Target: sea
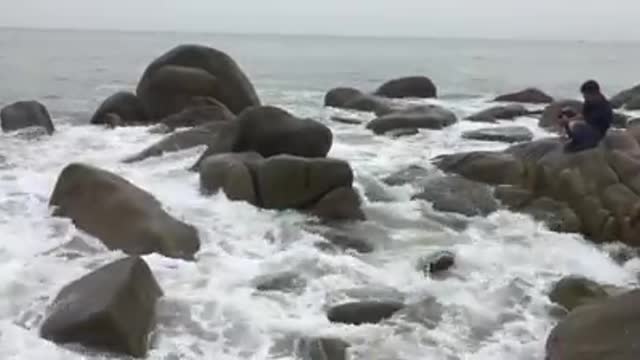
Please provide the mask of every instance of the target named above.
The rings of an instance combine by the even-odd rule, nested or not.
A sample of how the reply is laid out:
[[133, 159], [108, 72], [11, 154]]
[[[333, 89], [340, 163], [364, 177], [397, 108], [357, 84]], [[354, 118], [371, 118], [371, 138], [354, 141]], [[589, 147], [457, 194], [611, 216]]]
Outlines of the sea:
[[[352, 86], [369, 92], [388, 79], [408, 75], [428, 75], [438, 87], [439, 99], [410, 101], [439, 104], [455, 112], [460, 118], [488, 107], [493, 96], [535, 85], [558, 98], [577, 98], [580, 84], [591, 77], [599, 81], [608, 95], [638, 83], [639, 45], [633, 43], [345, 37], [0, 29], [0, 107], [19, 100], [39, 100], [49, 108], [57, 130], [51, 137], [34, 137], [22, 132], [0, 134], [0, 360], [40, 360], [123, 359], [127, 357], [88, 350], [72, 345], [60, 346], [39, 338], [39, 328], [53, 299], [64, 285], [125, 254], [107, 250], [94, 238], [76, 229], [69, 220], [52, 217], [48, 201], [59, 173], [70, 162], [84, 162], [115, 172], [156, 196], [170, 214], [196, 226], [203, 244], [195, 263], [153, 255], [144, 256], [165, 293], [158, 305], [158, 317], [147, 358], [152, 360], [241, 359], [295, 359], [295, 339], [309, 337], [340, 338], [350, 343], [349, 360], [542, 360], [546, 338], [557, 321], [547, 293], [554, 282], [567, 275], [580, 275], [615, 286], [637, 286], [640, 261], [617, 262], [613, 255], [625, 250], [618, 244], [597, 246], [578, 235], [555, 233], [530, 217], [503, 209], [486, 217], [467, 217], [435, 211], [431, 203], [410, 198], [419, 189], [411, 185], [391, 187], [382, 182], [386, 176], [415, 164], [437, 173], [430, 160], [442, 154], [474, 150], [500, 150], [508, 145], [461, 139], [462, 132], [491, 125], [463, 121], [440, 131], [423, 130], [415, 136], [396, 139], [374, 135], [364, 127], [330, 122], [331, 116], [351, 116], [367, 121], [374, 115], [323, 108], [324, 93], [335, 86]], [[180, 43], [204, 44], [229, 53], [250, 77], [263, 103], [279, 106], [300, 117], [311, 117], [330, 126], [335, 141], [329, 156], [346, 160], [352, 165], [368, 221], [344, 226], [347, 231], [368, 240], [376, 248], [372, 253], [328, 252], [315, 246], [323, 236], [308, 229], [311, 217], [294, 211], [260, 210], [246, 203], [229, 201], [224, 194], [202, 196], [197, 174], [187, 170], [205, 149], [199, 147], [127, 165], [121, 161], [163, 137], [142, 126], [112, 129], [89, 125], [90, 116], [103, 99], [119, 90], [134, 90], [145, 67], [155, 58]], [[436, 326], [427, 326], [420, 316], [361, 326], [331, 324], [326, 317], [326, 308], [351, 299], [356, 290], [400, 298], [410, 304], [436, 299], [442, 313]], [[456, 264], [445, 278], [427, 277], [415, 267], [420, 258], [444, 249], [456, 254]], [[264, 275], [294, 272], [306, 280], [303, 287], [293, 292], [256, 292], [255, 281]], [[524, 117], [514, 122], [532, 130], [537, 138], [553, 136], [537, 127], [537, 119]]]

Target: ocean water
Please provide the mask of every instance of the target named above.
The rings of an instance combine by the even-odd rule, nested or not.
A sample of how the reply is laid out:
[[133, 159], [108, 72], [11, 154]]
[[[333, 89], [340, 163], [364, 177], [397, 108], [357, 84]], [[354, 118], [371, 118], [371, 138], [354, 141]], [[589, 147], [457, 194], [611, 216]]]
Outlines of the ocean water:
[[[68, 220], [51, 217], [47, 202], [59, 172], [70, 162], [85, 162], [116, 172], [157, 196], [171, 214], [197, 226], [203, 244], [196, 263], [145, 255], [166, 296], [159, 303], [158, 323], [148, 357], [153, 360], [198, 359], [293, 359], [292, 339], [317, 336], [338, 337], [351, 342], [350, 358], [366, 360], [453, 359], [484, 360], [543, 359], [545, 338], [554, 324], [547, 295], [550, 285], [563, 276], [575, 273], [620, 286], [635, 286], [640, 264], [634, 260], [621, 265], [612, 260], [607, 250], [586, 242], [581, 236], [554, 233], [527, 216], [501, 210], [486, 218], [463, 218], [434, 211], [429, 203], [411, 200], [411, 186], [389, 188], [380, 181], [385, 176], [414, 164], [433, 169], [429, 159], [440, 154], [477, 149], [500, 149], [506, 145], [461, 140], [461, 132], [487, 125], [463, 122], [441, 131], [423, 131], [413, 138], [393, 139], [375, 136], [362, 127], [329, 122], [331, 115], [368, 116], [322, 108], [323, 94], [331, 87], [347, 85], [370, 90], [389, 78], [420, 73], [434, 78], [442, 98], [426, 102], [444, 105], [462, 116], [488, 106], [486, 100], [496, 94], [535, 85], [558, 97], [574, 97], [582, 80], [596, 77], [608, 93], [633, 85], [640, 51], [638, 44], [395, 39], [144, 33], [0, 30], [0, 106], [22, 99], [38, 99], [48, 106], [58, 129], [53, 136], [34, 140], [17, 133], [0, 135], [0, 319], [0, 359], [122, 359], [117, 356], [56, 345], [40, 339], [37, 332], [49, 303], [63, 285], [124, 254], [105, 250], [97, 240], [75, 229]], [[231, 202], [222, 194], [211, 197], [200, 196], [197, 175], [186, 170], [204, 149], [191, 149], [129, 165], [120, 161], [161, 138], [144, 128], [105, 129], [88, 125], [88, 119], [101, 100], [119, 89], [133, 89], [146, 65], [157, 56], [180, 43], [200, 43], [223, 49], [235, 58], [252, 79], [263, 102], [284, 107], [296, 115], [313, 117], [330, 125], [336, 138], [330, 156], [349, 160], [356, 174], [356, 185], [364, 194], [383, 193], [391, 202], [363, 199], [368, 221], [349, 230], [368, 237], [377, 248], [372, 254], [324, 253], [313, 245], [323, 238], [305, 228], [312, 219], [298, 213], [260, 210], [241, 202]], [[435, 329], [424, 326], [420, 321], [395, 320], [377, 325], [353, 326], [330, 324], [324, 315], [327, 307], [348, 299], [344, 292], [356, 288], [390, 291], [412, 304], [434, 297], [442, 306], [442, 318]], [[414, 268], [419, 257], [440, 250], [455, 251], [458, 261], [450, 277], [442, 280], [426, 278]], [[258, 276], [286, 271], [300, 273], [307, 285], [297, 293], [256, 292], [252, 284]], [[538, 138], [548, 136], [530, 117], [515, 121], [530, 128]], [[450, 226], [452, 222], [469, 222], [465, 229]]]

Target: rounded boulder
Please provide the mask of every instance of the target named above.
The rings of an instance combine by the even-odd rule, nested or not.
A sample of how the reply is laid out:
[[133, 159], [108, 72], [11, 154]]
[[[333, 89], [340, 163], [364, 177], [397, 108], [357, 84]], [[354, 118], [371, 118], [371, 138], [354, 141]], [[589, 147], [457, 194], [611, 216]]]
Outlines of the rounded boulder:
[[376, 95], [389, 98], [433, 98], [437, 97], [437, 90], [435, 85], [429, 77], [421, 76], [410, 76], [391, 80], [385, 83], [378, 88], [375, 93]]
[[2, 129], [4, 132], [8, 132], [33, 127], [40, 127], [45, 129], [48, 134], [52, 134], [55, 130], [51, 117], [46, 107], [38, 101], [19, 101], [5, 107], [0, 110], [0, 120]]
[[116, 93], [105, 99], [95, 112], [90, 121], [91, 124], [112, 124], [113, 122], [110, 117], [117, 116], [119, 119], [118, 124], [127, 124], [146, 123], [150, 121], [140, 101], [136, 95], [130, 92], [122, 91]]

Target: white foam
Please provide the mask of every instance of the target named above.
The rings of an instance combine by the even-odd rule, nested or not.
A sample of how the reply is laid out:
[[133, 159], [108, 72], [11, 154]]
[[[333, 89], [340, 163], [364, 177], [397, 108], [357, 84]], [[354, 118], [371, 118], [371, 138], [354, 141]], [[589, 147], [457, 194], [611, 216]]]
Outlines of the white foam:
[[[198, 175], [186, 170], [202, 152], [201, 147], [126, 166], [119, 161], [160, 138], [139, 127], [108, 130], [97, 127], [62, 125], [54, 136], [31, 142], [12, 135], [0, 135], [0, 152], [8, 159], [0, 174], [0, 233], [4, 234], [0, 247], [0, 359], [102, 359], [111, 357], [95, 354], [82, 355], [39, 339], [38, 326], [50, 300], [64, 284], [123, 254], [104, 250], [95, 239], [78, 232], [67, 220], [50, 218], [47, 203], [57, 177], [64, 166], [73, 161], [87, 162], [115, 172], [153, 193], [172, 214], [198, 227], [203, 245], [195, 264], [152, 255], [146, 257], [166, 294], [160, 305], [158, 331], [148, 359], [292, 359], [291, 351], [275, 352], [270, 347], [300, 335], [338, 336], [352, 342], [354, 359], [444, 359], [503, 360], [542, 358], [546, 334], [552, 326], [546, 293], [551, 283], [566, 274], [580, 274], [617, 285], [633, 284], [636, 265], [624, 268], [612, 262], [605, 253], [577, 236], [553, 233], [526, 216], [501, 211], [485, 219], [473, 219], [469, 229], [459, 232], [425, 216], [424, 204], [410, 201], [407, 191], [393, 188], [395, 203], [367, 203], [367, 211], [387, 240], [372, 255], [325, 254], [312, 245], [322, 238], [301, 229], [307, 218], [299, 213], [260, 210], [244, 203], [228, 201], [223, 194], [205, 198], [198, 193]], [[429, 160], [439, 154], [475, 149], [500, 149], [507, 145], [459, 140], [461, 132], [487, 125], [463, 122], [441, 131], [423, 131], [417, 136], [395, 140], [373, 135], [363, 127], [329, 123], [330, 110], [318, 110], [322, 94], [307, 94], [301, 103], [290, 93], [275, 96], [297, 114], [324, 119], [334, 129], [335, 143], [330, 156], [349, 159], [359, 177], [379, 178], [414, 164], [430, 167]], [[446, 308], [438, 328], [429, 330], [417, 324], [350, 326], [329, 324], [324, 314], [338, 290], [364, 286], [396, 288], [412, 302], [434, 295]], [[425, 278], [413, 267], [418, 257], [445, 248], [457, 253], [456, 275], [442, 282]], [[307, 287], [299, 294], [255, 293], [251, 282], [257, 276], [280, 271], [295, 271], [307, 279]], [[77, 237], [90, 243], [94, 251], [71, 260], [60, 256], [60, 251], [50, 251]], [[479, 109], [480, 103], [475, 99], [448, 102], [460, 115]], [[547, 135], [537, 128], [533, 119], [522, 119], [515, 122], [531, 128], [538, 137]]]

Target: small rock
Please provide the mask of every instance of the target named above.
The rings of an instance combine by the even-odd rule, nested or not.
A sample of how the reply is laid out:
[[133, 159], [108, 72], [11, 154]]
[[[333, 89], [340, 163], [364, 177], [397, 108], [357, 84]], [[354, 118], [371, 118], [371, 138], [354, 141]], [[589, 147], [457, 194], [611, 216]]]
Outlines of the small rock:
[[273, 291], [292, 292], [296, 292], [302, 289], [306, 286], [306, 281], [299, 274], [291, 272], [280, 272], [282, 273], [270, 274], [261, 276], [255, 279], [256, 289], [260, 291]]
[[491, 187], [482, 183], [476, 182], [457, 176], [447, 176], [433, 179], [425, 183], [423, 191], [412, 198], [432, 202], [434, 209], [439, 211], [456, 213], [471, 217], [476, 216], [485, 216], [497, 210], [499, 205], [493, 196]]
[[145, 261], [137, 257], [128, 257], [109, 264], [98, 269], [64, 287], [57, 296], [40, 331], [42, 337], [57, 343], [77, 343], [90, 347], [138, 357], [145, 357], [148, 347], [148, 336], [155, 322], [155, 305], [158, 298], [162, 296], [162, 291]]
[[332, 116], [330, 119], [335, 122], [352, 125], [358, 125], [363, 123], [363, 121], [355, 118], [349, 118], [336, 116]]
[[499, 102], [514, 102], [538, 104], [543, 103], [551, 103], [553, 100], [553, 98], [542, 91], [536, 88], [527, 88], [523, 90], [518, 92], [502, 95], [495, 98], [494, 101]]
[[455, 265], [455, 254], [449, 251], [441, 251], [436, 253], [420, 259], [418, 263], [418, 269], [426, 275], [431, 274], [437, 274], [448, 270]]
[[380, 135], [396, 129], [416, 128], [425, 129], [439, 130], [452, 125], [457, 122], [457, 116], [452, 112], [439, 106], [431, 105], [426, 106], [418, 106], [395, 112], [390, 113], [377, 118], [368, 123], [367, 128], [371, 130], [376, 134]]
[[524, 106], [516, 104], [501, 106], [495, 106], [485, 110], [479, 112], [469, 116], [465, 119], [472, 121], [479, 122], [495, 122], [498, 120], [511, 120], [517, 117], [523, 116], [528, 114], [527, 110]]
[[328, 313], [328, 319], [333, 322], [356, 325], [367, 324], [376, 324], [391, 317], [395, 313], [403, 308], [405, 304], [394, 302], [365, 301], [367, 302], [355, 302], [338, 305], [331, 308]]

